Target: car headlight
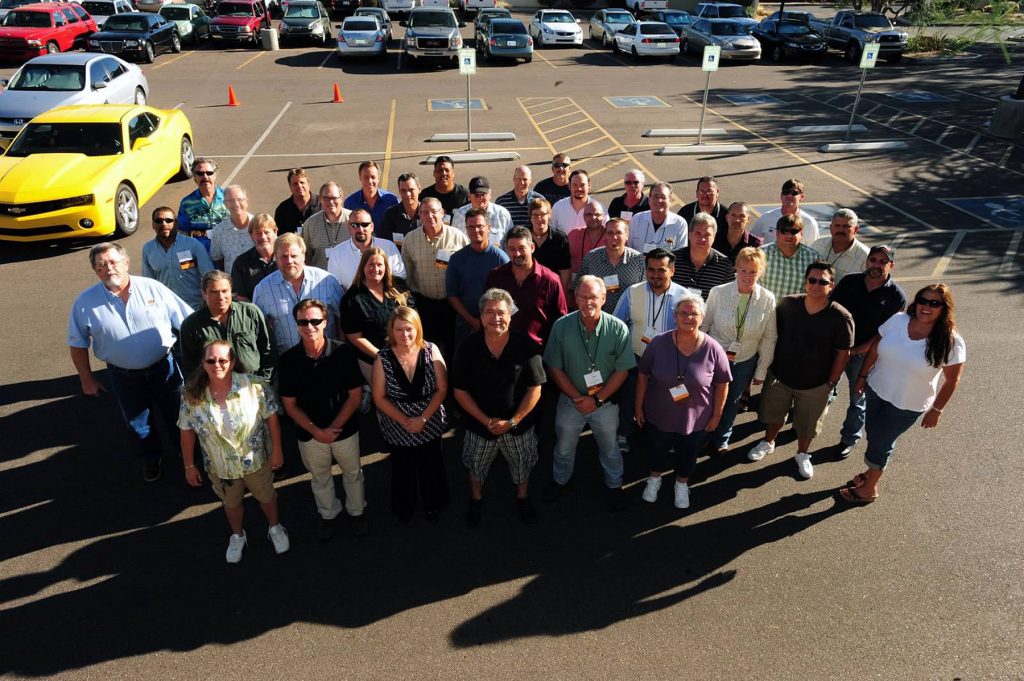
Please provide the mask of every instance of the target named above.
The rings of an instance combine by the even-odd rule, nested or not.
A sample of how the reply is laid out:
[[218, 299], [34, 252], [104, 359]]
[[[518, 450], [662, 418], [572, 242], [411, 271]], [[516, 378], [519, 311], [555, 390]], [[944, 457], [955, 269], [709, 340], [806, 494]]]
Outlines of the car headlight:
[[315, 33], [320, 33], [323, 29], [322, 25], [319, 21], [315, 21], [308, 24], [308, 28]]
[[549, 34], [553, 34], [554, 32], [553, 30], [545, 26], [541, 28], [543, 32]]
[[180, 33], [184, 34], [188, 34], [193, 31], [193, 27], [190, 23], [186, 23], [181, 25], [179, 29]]
[[90, 205], [94, 203], [94, 194], [86, 194], [55, 201], [55, 209], [64, 209], [74, 207]]
[[251, 28], [248, 25], [240, 27], [239, 31], [242, 33], [247, 33], [251, 32]]
[[785, 41], [784, 45], [787, 47], [795, 48], [799, 47], [799, 44], [793, 41]]
[[99, 45], [99, 41], [90, 39], [87, 44], [91, 47], [98, 47]]
[[460, 48], [462, 44], [462, 39], [460, 34], [456, 34], [451, 37], [450, 45], [454, 48]]
[[405, 38], [405, 42], [407, 46], [415, 46], [415, 42], [416, 38], [414, 34], [406, 34]]
[[123, 44], [127, 47], [138, 47], [139, 45], [140, 44], [138, 40], [125, 40]]
[[908, 40], [909, 36], [909, 34], [905, 32], [901, 32], [900, 34], [899, 32], [899, 38], [901, 42], [904, 42]]
[[31, 47], [40, 47], [42, 46], [42, 42], [40, 40], [36, 40], [32, 39], [33, 40], [27, 40], [27, 45]]
[[279, 29], [280, 33], [284, 33], [288, 32], [289, 28], [288, 24], [282, 22]]

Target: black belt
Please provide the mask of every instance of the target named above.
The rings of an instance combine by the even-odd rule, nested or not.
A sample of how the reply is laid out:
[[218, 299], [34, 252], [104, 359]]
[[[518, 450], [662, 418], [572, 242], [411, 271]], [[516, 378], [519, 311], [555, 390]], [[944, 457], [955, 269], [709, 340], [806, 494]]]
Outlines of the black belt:
[[140, 369], [129, 369], [118, 367], [115, 365], [108, 363], [108, 368], [127, 373], [137, 373], [150, 371], [168, 359], [168, 355], [164, 355], [163, 357], [147, 367]]

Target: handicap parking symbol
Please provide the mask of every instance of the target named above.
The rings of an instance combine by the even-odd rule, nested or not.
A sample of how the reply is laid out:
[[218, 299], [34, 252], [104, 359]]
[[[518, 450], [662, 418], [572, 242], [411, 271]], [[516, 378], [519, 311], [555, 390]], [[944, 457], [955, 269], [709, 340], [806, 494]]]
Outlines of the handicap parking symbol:
[[766, 104], [781, 104], [782, 102], [776, 98], [769, 95], [761, 94], [734, 94], [719, 94], [718, 96], [735, 106]]
[[616, 96], [603, 98], [612, 106], [616, 108], [668, 108], [670, 105], [656, 96]]
[[952, 98], [927, 91], [919, 90], [909, 90], [907, 91], [900, 91], [887, 94], [888, 97], [893, 98], [910, 103], [926, 103], [956, 101]]
[[1009, 229], [1019, 229], [1024, 228], [1024, 196], [1012, 195], [1013, 196], [980, 197], [942, 199], [943, 202], [959, 210], [994, 226]]
[[[428, 99], [428, 111], [465, 111], [466, 107], [466, 98], [460, 99]], [[471, 100], [471, 109], [475, 111], [486, 110], [486, 106], [483, 100], [475, 98]]]

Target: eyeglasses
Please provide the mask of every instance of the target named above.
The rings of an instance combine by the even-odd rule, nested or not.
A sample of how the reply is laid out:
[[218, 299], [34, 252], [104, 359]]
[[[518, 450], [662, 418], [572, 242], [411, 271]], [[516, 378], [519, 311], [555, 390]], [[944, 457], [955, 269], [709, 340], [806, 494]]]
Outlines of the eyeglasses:
[[336, 202], [341, 200], [342, 196], [328, 196], [320, 195], [321, 202]]
[[802, 191], [793, 189], [795, 190], [791, 190], [783, 191], [782, 190], [781, 195], [786, 196], [799, 196], [804, 195]]
[[814, 285], [818, 285], [827, 286], [833, 284], [832, 280], [824, 278], [817, 278], [808, 276], [806, 279], [807, 283]]
[[640, 181], [634, 180], [625, 180], [623, 185], [630, 186], [636, 186], [640, 184]]
[[123, 263], [123, 260], [119, 260], [115, 261], [101, 261], [96, 263], [95, 268], [97, 270], [109, 269], [113, 269], [117, 267]]
[[801, 233], [803, 229], [796, 229], [785, 228], [781, 229], [778, 229], [778, 233], [784, 235], [796, 235]]
[[707, 188], [705, 189], [701, 189], [697, 191], [698, 196], [699, 195], [709, 195], [713, 194], [718, 190], [711, 188]]
[[915, 304], [929, 307], [935, 309], [946, 306], [943, 300], [930, 299], [926, 298], [923, 296], [917, 296], [915, 299]]
[[173, 224], [177, 218], [172, 217], [170, 218], [158, 218], [153, 219], [154, 224]]
[[373, 222], [358, 222], [350, 221], [349, 223], [350, 227], [359, 229], [363, 228], [367, 228], [371, 226]]
[[297, 325], [301, 327], [312, 326], [317, 327], [324, 323], [325, 320], [322, 318], [317, 318], [313, 319], [302, 319], [296, 320]]
[[208, 171], [196, 170], [195, 172], [194, 170], [194, 175], [199, 176], [214, 176], [216, 173], [216, 171]]
[[552, 167], [556, 169], [564, 169], [568, 168], [570, 164], [566, 163], [552, 163]]
[[232, 360], [225, 358], [210, 358], [205, 360], [206, 365], [225, 365], [229, 364]]

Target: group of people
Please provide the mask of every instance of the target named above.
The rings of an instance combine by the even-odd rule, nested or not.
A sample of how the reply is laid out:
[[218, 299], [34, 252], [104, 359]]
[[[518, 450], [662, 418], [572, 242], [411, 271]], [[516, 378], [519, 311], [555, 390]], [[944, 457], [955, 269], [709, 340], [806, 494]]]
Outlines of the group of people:
[[[288, 533], [279, 522], [273, 480], [292, 442], [310, 475], [320, 540], [329, 540], [343, 510], [357, 535], [368, 532], [358, 415], [373, 409], [391, 461], [391, 508], [401, 520], [410, 520], [419, 505], [432, 522], [450, 500], [441, 437], [457, 425], [470, 485], [466, 524], [481, 523], [485, 480], [499, 451], [508, 463], [522, 522], [537, 522], [528, 481], [541, 454], [551, 454], [552, 472], [540, 496], [553, 503], [571, 481], [581, 431], [592, 430], [611, 510], [623, 509], [623, 455], [641, 443], [649, 474], [641, 499], [656, 503], [665, 471], [673, 471], [673, 505], [688, 509], [696, 459], [729, 451], [735, 420], [758, 385], [764, 437], [746, 453], [753, 462], [770, 455], [787, 419], [797, 435], [795, 469], [803, 479], [814, 476], [811, 446], [845, 375], [850, 401], [834, 455], [845, 459], [866, 433], [866, 469], [838, 492], [850, 504], [872, 503], [898, 437], [917, 421], [934, 428], [957, 386], [966, 356], [950, 290], [943, 283], [922, 287], [910, 301], [892, 278], [896, 253], [887, 245], [866, 246], [858, 237], [858, 215], [838, 209], [825, 232], [800, 206], [806, 187], [795, 177], [783, 183], [779, 207], [754, 221], [745, 202], [722, 203], [715, 178], [699, 178], [694, 200], [673, 213], [674, 188], [631, 169], [607, 209], [590, 195], [589, 174], [563, 153], [552, 158], [552, 175], [533, 185], [530, 167], [515, 167], [511, 189], [492, 200], [491, 182], [480, 175], [458, 185], [452, 158], [438, 156], [429, 187], [409, 172], [398, 177], [398, 196], [380, 188], [379, 168], [370, 160], [357, 166], [361, 189], [346, 196], [336, 182], [324, 182], [315, 195], [304, 169], [288, 171], [289, 196], [271, 214], [252, 214], [244, 187], [216, 185], [217, 163], [198, 157], [192, 167], [197, 188], [175, 209], [161, 205], [152, 212], [154, 239], [143, 246], [141, 276], [129, 275], [129, 255], [116, 243], [98, 244], [89, 255], [99, 281], [75, 300], [69, 321], [69, 350], [86, 395], [104, 390], [92, 373], [89, 350], [103, 363], [126, 422], [141, 444], [144, 480], [159, 479], [164, 451], [180, 449], [187, 484], [202, 485], [201, 465], [232, 527], [226, 560], [237, 563], [247, 543], [242, 512], [245, 489], [257, 499], [269, 523], [268, 536], [278, 554], [289, 549]], [[343, 505], [331, 475], [336, 462], [342, 471]], [[170, 447], [160, 432], [180, 432], [180, 442]]]

